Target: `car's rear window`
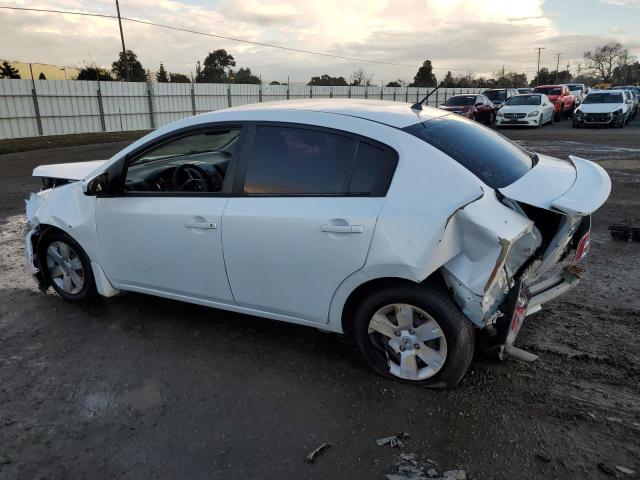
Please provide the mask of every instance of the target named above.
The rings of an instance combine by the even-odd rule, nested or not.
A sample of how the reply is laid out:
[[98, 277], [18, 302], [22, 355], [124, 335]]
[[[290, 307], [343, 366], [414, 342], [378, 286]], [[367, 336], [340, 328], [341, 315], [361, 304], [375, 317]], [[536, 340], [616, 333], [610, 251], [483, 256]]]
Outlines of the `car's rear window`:
[[448, 115], [412, 125], [402, 130], [417, 137], [446, 154], [465, 167], [491, 188], [500, 188], [510, 185], [520, 178], [532, 168], [533, 162], [530, 154], [501, 135], [475, 122], [464, 119], [456, 115]]

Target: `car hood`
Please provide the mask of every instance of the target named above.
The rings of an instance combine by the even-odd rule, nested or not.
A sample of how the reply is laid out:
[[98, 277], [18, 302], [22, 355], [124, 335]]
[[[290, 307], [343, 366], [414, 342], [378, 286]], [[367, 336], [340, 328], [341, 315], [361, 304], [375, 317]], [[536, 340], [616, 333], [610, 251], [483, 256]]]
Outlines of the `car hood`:
[[624, 107], [624, 104], [620, 103], [595, 103], [589, 104], [581, 103], [580, 110], [585, 113], [610, 113]]
[[611, 182], [609, 176], [603, 168], [593, 162], [574, 156], [569, 156], [569, 162], [544, 155], [539, 155], [538, 163], [525, 175], [509, 186], [499, 189], [500, 193], [506, 197], [516, 201], [552, 211], [559, 211], [569, 215], [587, 215], [592, 213], [600, 207], [608, 198], [611, 188]]
[[60, 164], [42, 165], [35, 168], [32, 176], [72, 180], [81, 180], [85, 178], [107, 162], [107, 160], [96, 160], [92, 161], [78, 162]]
[[537, 110], [541, 110], [541, 105], [517, 105], [513, 106], [509, 105], [505, 105], [499, 110], [503, 113], [528, 113]]

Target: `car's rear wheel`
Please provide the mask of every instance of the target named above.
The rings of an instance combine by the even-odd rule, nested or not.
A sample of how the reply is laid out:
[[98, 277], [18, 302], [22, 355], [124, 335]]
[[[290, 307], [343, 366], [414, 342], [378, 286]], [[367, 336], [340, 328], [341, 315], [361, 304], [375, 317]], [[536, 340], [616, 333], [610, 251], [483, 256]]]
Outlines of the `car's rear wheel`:
[[354, 337], [359, 350], [369, 366], [378, 374], [405, 382], [431, 388], [453, 387], [461, 380], [468, 368], [474, 352], [474, 330], [446, 290], [440, 287], [407, 284], [377, 290], [368, 296], [360, 305], [356, 312], [353, 328]]
[[45, 235], [38, 244], [38, 252], [39, 266], [46, 281], [60, 296], [67, 300], [74, 301], [82, 301], [94, 297], [97, 292], [89, 258], [77, 242], [63, 232], [55, 231]]

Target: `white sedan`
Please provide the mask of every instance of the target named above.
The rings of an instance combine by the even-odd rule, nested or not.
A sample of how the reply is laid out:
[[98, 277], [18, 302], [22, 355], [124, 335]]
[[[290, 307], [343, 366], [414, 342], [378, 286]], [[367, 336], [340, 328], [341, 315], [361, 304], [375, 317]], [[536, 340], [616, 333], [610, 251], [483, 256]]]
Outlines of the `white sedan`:
[[533, 93], [535, 94], [522, 94], [511, 97], [498, 112], [496, 118], [496, 126], [526, 126], [541, 127], [546, 124], [553, 124], [554, 120], [554, 105], [545, 94]]
[[460, 381], [472, 360], [477, 337], [498, 354], [528, 355], [512, 345], [526, 315], [576, 285], [581, 269], [576, 265], [590, 249], [590, 214], [605, 202], [610, 192], [610, 178], [600, 166], [575, 156], [566, 161], [528, 152], [488, 128], [442, 110], [401, 103], [359, 100], [308, 100], [244, 106], [186, 118], [152, 132], [105, 161], [36, 167], [34, 175], [43, 177], [44, 188], [28, 200], [27, 266], [44, 290], [50, 286], [67, 301], [83, 301], [97, 294], [107, 297], [131, 291], [289, 322], [351, 335], [367, 364], [379, 374], [424, 386], [453, 386]]

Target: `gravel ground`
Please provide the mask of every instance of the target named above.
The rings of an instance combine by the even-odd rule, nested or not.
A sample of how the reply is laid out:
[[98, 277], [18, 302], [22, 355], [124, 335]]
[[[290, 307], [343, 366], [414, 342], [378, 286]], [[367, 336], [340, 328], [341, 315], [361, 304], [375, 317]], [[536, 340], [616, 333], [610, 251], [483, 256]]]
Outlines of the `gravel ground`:
[[[29, 173], [38, 164], [106, 158], [125, 146], [126, 142], [31, 151], [0, 156], [0, 479], [29, 478], [310, 478], [382, 478], [395, 471], [398, 454], [414, 453], [419, 465], [443, 470], [464, 469], [470, 479], [550, 479], [639, 478], [616, 470], [617, 465], [640, 472], [640, 272], [640, 244], [611, 240], [606, 227], [614, 222], [640, 225], [640, 120], [623, 130], [572, 130], [567, 122], [535, 131], [515, 130], [504, 133], [532, 149], [562, 157], [572, 153], [597, 161], [610, 172], [614, 185], [610, 201], [595, 215], [588, 275], [576, 290], [529, 318], [516, 344], [542, 356], [533, 364], [477, 358], [460, 387], [450, 391], [428, 391], [381, 379], [369, 372], [339, 336], [305, 328], [131, 293], [83, 307], [70, 304], [51, 293], [41, 294], [23, 270], [24, 197], [39, 186]], [[407, 432], [402, 450], [376, 446], [376, 438]], [[326, 441], [332, 444], [312, 465], [304, 462], [308, 453]]]

